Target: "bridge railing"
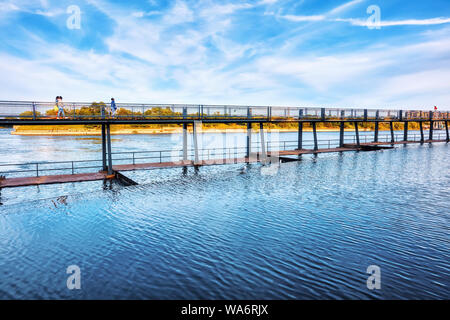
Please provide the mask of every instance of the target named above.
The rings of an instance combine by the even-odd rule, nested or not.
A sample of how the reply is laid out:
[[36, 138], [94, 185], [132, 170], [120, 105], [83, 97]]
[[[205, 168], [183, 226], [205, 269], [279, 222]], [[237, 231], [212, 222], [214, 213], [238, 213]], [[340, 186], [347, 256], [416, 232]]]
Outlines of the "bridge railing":
[[[10, 164], [6, 163], [0, 164], [0, 174], [9, 177], [37, 176], [53, 174], [72, 174], [98, 171], [102, 169], [102, 160], [96, 159], [87, 159], [87, 160], [31, 162]], [[128, 164], [151, 163], [157, 163], [179, 161], [183, 160], [183, 149], [174, 149], [172, 150], [132, 151], [120, 152], [112, 152], [113, 165]], [[227, 159], [233, 159], [244, 158], [246, 155], [246, 146], [238, 145], [229, 147], [215, 147], [199, 149], [199, 160]], [[296, 149], [298, 144], [297, 140], [270, 141], [270, 140], [266, 142], [266, 151], [271, 152], [290, 150]], [[339, 139], [335, 139], [318, 140], [318, 145], [319, 149], [326, 148], [335, 148], [339, 146]], [[359, 136], [361, 143], [373, 142], [373, 135], [363, 134]], [[379, 142], [391, 143], [391, 134], [379, 135]], [[344, 143], [356, 143], [356, 135], [344, 135]], [[303, 148], [311, 150], [314, 146], [314, 140], [303, 140]], [[252, 146], [252, 153], [257, 152], [261, 152], [261, 144], [257, 141], [253, 141]], [[408, 137], [408, 141], [420, 141], [421, 137], [418, 133], [411, 133]], [[438, 140], [442, 140], [446, 139], [446, 133], [435, 133], [434, 139]], [[194, 149], [190, 148], [187, 155], [189, 159], [194, 159], [195, 153]], [[399, 141], [403, 140], [403, 134], [396, 133], [394, 136], [394, 141]]]
[[[212, 119], [255, 119], [292, 121], [301, 120], [367, 120], [395, 120], [399, 121], [408, 120], [450, 120], [450, 112], [409, 110], [361, 109], [302, 107], [250, 106], [216, 105], [153, 104], [117, 103], [117, 109], [113, 118], [120, 119], [191, 119], [195, 120]], [[54, 102], [1, 101], [0, 102], [0, 119], [26, 119], [30, 120], [49, 119], [57, 119], [58, 109]], [[97, 103], [63, 102], [64, 118], [79, 120], [86, 119], [112, 118], [112, 111], [109, 104], [101, 102]]]

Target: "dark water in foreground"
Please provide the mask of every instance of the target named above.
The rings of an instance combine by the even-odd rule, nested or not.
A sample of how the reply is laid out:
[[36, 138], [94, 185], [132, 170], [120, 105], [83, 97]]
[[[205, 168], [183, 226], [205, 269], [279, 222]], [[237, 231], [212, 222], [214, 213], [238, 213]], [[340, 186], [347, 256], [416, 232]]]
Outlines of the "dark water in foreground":
[[[264, 169], [259, 165], [237, 165], [203, 168], [196, 174], [191, 170], [185, 177], [177, 170], [135, 172], [133, 177], [143, 183], [139, 186], [103, 188], [101, 182], [86, 183], [84, 189], [72, 185], [39, 187], [43, 199], [26, 201], [27, 189], [36, 193], [36, 187], [2, 191], [5, 203], [0, 208], [0, 298], [54, 298], [249, 299], [383, 298], [406, 299], [415, 298], [450, 299], [450, 199], [450, 145], [440, 143], [433, 145], [410, 145], [384, 151], [305, 156], [302, 162], [282, 164], [279, 168]], [[370, 291], [366, 286], [368, 265], [378, 265], [381, 269], [381, 290]], [[81, 267], [81, 290], [68, 290], [66, 269], [70, 264]], [[56, 199], [61, 195], [67, 195], [67, 199]]]

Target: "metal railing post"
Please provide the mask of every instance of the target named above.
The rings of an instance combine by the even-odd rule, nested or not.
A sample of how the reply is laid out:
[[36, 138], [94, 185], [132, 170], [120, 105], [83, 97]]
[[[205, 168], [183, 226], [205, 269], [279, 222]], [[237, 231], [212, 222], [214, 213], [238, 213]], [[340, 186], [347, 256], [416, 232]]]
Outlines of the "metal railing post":
[[35, 102], [33, 102], [32, 105], [33, 119], [34, 120], [36, 120], [36, 111]]

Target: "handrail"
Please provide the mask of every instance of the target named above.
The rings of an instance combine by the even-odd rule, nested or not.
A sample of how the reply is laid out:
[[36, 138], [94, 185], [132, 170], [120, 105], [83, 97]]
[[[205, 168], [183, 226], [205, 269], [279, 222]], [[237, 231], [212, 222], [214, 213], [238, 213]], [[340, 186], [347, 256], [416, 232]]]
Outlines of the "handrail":
[[[261, 119], [278, 121], [297, 120], [320, 120], [325, 121], [336, 120], [388, 121], [439, 120], [450, 120], [450, 111], [409, 110], [391, 109], [333, 108], [294, 106], [258, 106], [224, 105], [160, 104], [116, 103], [117, 111], [112, 118], [109, 104], [101, 102], [96, 103], [78, 102], [64, 102], [64, 118], [73, 120], [96, 119], [185, 119], [193, 120], [219, 119]], [[47, 119], [56, 119], [58, 111], [55, 107], [55, 102], [17, 101], [0, 101], [0, 119], [38, 120]]]
[[[0, 168], [7, 167], [29, 167], [30, 169], [24, 169], [4, 171], [0, 171], [0, 175], [6, 175], [20, 173], [34, 172], [38, 177], [42, 172], [69, 171], [73, 174], [82, 169], [101, 169], [101, 159], [88, 159], [84, 160], [56, 161], [19, 163], [0, 164]], [[111, 155], [131, 155], [125, 158], [112, 158], [117, 163], [119, 161], [132, 161], [133, 165], [138, 160], [158, 159], [160, 164], [164, 160], [173, 161], [174, 154], [179, 154], [179, 160], [183, 159], [183, 149], [175, 149], [173, 150], [128, 151], [114, 152]], [[234, 147], [216, 148], [204, 148], [199, 150], [201, 159], [210, 160], [210, 156], [217, 155], [233, 155], [236, 159], [238, 156], [245, 156], [246, 150], [246, 146], [232, 146]], [[297, 141], [291, 140], [285, 140], [283, 141], [266, 141], [266, 151], [277, 151], [290, 150], [286, 148], [288, 147], [296, 149]], [[319, 146], [335, 147], [339, 145], [339, 139], [325, 139], [317, 141]], [[415, 133], [410, 133], [407, 141], [420, 141], [422, 135]], [[373, 137], [369, 135], [360, 135], [360, 143], [372, 142]], [[391, 135], [379, 135], [379, 142], [391, 143]], [[314, 147], [314, 140], [303, 140], [303, 145], [307, 147]], [[447, 134], [441, 133], [435, 133], [435, 140], [444, 140]], [[356, 143], [356, 137], [353, 135], [346, 135], [344, 140]], [[45, 168], [46, 165], [70, 165], [70, 167]], [[136, 153], [140, 155], [145, 153], [150, 154], [155, 153], [157, 156], [136, 157]], [[394, 134], [394, 140], [399, 141], [404, 138], [402, 134]], [[194, 149], [188, 149], [188, 156], [192, 158], [194, 155]], [[260, 144], [253, 141], [252, 146], [256, 145], [256, 152], [259, 152]], [[83, 163], [87, 164], [82, 166], [75, 165]], [[93, 163], [99, 163], [95, 166]]]

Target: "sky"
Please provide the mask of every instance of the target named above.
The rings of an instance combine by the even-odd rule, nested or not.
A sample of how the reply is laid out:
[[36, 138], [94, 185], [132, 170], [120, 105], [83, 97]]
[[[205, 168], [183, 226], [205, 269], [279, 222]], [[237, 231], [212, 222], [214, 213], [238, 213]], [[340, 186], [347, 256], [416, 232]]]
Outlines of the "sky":
[[109, 101], [112, 96], [119, 102], [156, 103], [229, 104], [248, 105], [428, 109], [436, 105], [442, 110], [450, 110], [450, 0], [423, 1], [367, 0], [320, 1], [316, 0], [249, 0], [245, 1], [183, 0], [164, 1], [152, 0], [70, 0], [0, 0], [0, 100], [52, 101], [59, 94], [67, 101]]

